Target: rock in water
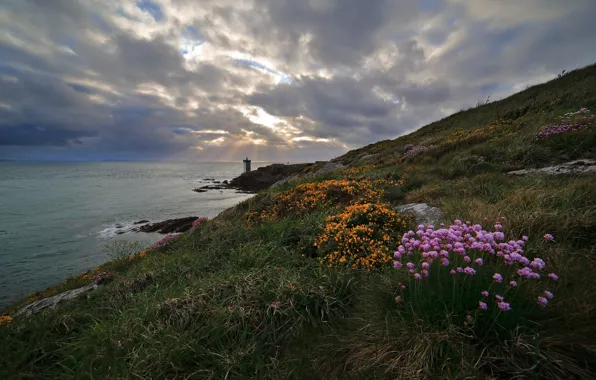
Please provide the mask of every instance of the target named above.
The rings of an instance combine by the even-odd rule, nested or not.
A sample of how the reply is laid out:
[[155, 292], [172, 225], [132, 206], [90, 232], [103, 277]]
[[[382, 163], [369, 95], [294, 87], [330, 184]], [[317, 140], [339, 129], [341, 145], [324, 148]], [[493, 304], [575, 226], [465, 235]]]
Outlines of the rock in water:
[[189, 217], [176, 219], [172, 219], [152, 224], [148, 224], [140, 227], [139, 231], [148, 233], [153, 232], [157, 232], [163, 234], [172, 233], [176, 233], [185, 232], [191, 229], [193, 223], [198, 217]]
[[414, 215], [414, 219], [415, 223], [419, 224], [430, 225], [437, 225], [443, 216], [442, 212], [439, 208], [430, 206], [425, 203], [413, 203], [395, 207], [396, 211], [402, 213], [410, 213]]
[[138, 221], [133, 223], [135, 225], [150, 223], [149, 222], [149, 220], [142, 220]]
[[24, 307], [18, 311], [13, 315], [17, 316], [24, 315], [26, 318], [45, 309], [50, 308], [54, 309], [59, 303], [76, 298], [88, 292], [95, 290], [99, 286], [95, 283], [92, 283], [83, 287], [71, 290], [58, 294], [54, 296], [39, 300], [29, 304]]

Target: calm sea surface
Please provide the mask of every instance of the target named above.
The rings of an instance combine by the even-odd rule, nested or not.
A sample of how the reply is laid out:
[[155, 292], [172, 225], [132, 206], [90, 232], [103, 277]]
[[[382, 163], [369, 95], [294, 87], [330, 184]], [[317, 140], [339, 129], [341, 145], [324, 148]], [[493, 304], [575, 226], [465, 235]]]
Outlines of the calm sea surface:
[[[197, 193], [190, 191], [195, 187], [210, 183], [204, 179], [229, 180], [242, 173], [242, 162], [234, 163], [14, 163], [0, 162], [0, 307], [30, 293], [58, 283], [69, 276], [79, 274], [108, 260], [103, 246], [114, 240], [135, 240], [149, 243], [160, 238], [157, 234], [129, 233], [117, 235], [118, 226], [125, 230], [141, 219], [147, 219], [153, 222], [184, 216], [204, 216], [211, 217], [251, 196], [236, 193], [232, 190], [211, 190], [205, 193]], [[253, 163], [253, 169], [269, 163]]]

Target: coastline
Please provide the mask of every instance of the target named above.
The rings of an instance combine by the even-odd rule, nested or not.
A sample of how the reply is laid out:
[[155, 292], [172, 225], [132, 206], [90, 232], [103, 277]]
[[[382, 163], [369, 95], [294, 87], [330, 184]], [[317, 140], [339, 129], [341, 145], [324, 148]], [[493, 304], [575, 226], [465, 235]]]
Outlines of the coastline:
[[[220, 194], [224, 191], [254, 195], [261, 191], [280, 183], [284, 184], [287, 180], [292, 180], [315, 173], [322, 168], [328, 162], [317, 162], [315, 163], [279, 164], [270, 164], [240, 175], [230, 180], [216, 180], [212, 178], [203, 178], [200, 182], [203, 188], [207, 187], [204, 192], [210, 192], [218, 190]], [[167, 219], [162, 221], [153, 221], [146, 219], [118, 222], [99, 231], [98, 235], [106, 239], [121, 238], [131, 243], [141, 242], [130, 238], [139, 234], [155, 236], [155, 240], [159, 240], [160, 236], [188, 232], [192, 227], [192, 223], [200, 217], [196, 216], [183, 216], [178, 218]], [[82, 273], [68, 276], [62, 281], [38, 291], [32, 291], [27, 296], [16, 297], [5, 305], [0, 307], [0, 314], [8, 313], [12, 315], [22, 308], [36, 302], [76, 290], [90, 285], [89, 279], [113, 266], [112, 260], [108, 260]], [[232, 205], [220, 211], [214, 218], [233, 209], [237, 205]], [[100, 277], [95, 283], [105, 281]], [[142, 241], [149, 241], [146, 237]], [[192, 191], [197, 192], [195, 187]]]

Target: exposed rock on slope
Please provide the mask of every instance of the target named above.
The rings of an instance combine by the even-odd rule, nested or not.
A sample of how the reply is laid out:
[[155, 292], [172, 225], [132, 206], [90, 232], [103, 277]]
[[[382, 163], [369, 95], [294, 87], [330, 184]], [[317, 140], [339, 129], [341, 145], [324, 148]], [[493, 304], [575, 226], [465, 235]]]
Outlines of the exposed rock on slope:
[[396, 207], [396, 211], [403, 213], [410, 213], [414, 215], [414, 220], [416, 224], [432, 225], [436, 225], [440, 220], [444, 216], [442, 212], [439, 208], [430, 206], [425, 203], [413, 203]]
[[507, 174], [511, 176], [536, 175], [555, 175], [579, 173], [596, 173], [596, 160], [582, 159], [581, 160], [577, 160], [558, 165], [534, 169], [526, 169], [508, 172]]
[[42, 299], [29, 304], [24, 307], [15, 313], [15, 316], [23, 315], [28, 317], [34, 314], [47, 308], [55, 308], [59, 303], [76, 298], [88, 292], [95, 290], [99, 286], [95, 283], [93, 283], [83, 287], [71, 290], [58, 294], [54, 296]]

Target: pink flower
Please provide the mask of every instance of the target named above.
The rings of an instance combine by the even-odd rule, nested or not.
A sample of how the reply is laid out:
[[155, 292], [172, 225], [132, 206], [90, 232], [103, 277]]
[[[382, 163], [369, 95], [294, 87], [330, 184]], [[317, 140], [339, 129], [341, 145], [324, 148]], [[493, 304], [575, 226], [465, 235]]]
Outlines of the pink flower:
[[398, 261], [394, 261], [394, 263], [393, 264], [396, 269], [400, 269], [402, 267], [402, 263], [401, 263]]
[[545, 234], [544, 237], [545, 240], [550, 241], [554, 241], [554, 238], [552, 234]]
[[482, 266], [483, 264], [483, 259], [481, 258], [477, 258], [475, 261], [475, 262], [478, 266]]
[[487, 297], [489, 296], [489, 292], [487, 291], [482, 291], [481, 294], [483, 297]]
[[479, 301], [478, 302], [479, 309], [483, 310], [487, 310], [487, 304], [485, 302]]
[[451, 269], [449, 273], [452, 275], [455, 275], [456, 273], [456, 271], [452, 269], [452, 271]]
[[408, 262], [407, 264], [406, 262], [406, 267], [411, 270], [412, 269], [416, 268], [415, 267], [415, 266], [412, 262]]
[[153, 244], [152, 248], [161, 248], [167, 245], [167, 243], [173, 239], [177, 238], [177, 237], [181, 236], [181, 233], [171, 233], [173, 234], [168, 234]]
[[467, 267], [463, 269], [463, 271], [465, 274], [472, 275], [472, 276], [476, 274], [476, 272], [473, 268], [469, 267]]
[[423, 264], [422, 262], [422, 268], [426, 270], [430, 267], [428, 266], [430, 266], [428, 262], [424, 262]]
[[551, 300], [553, 298], [553, 294], [549, 291], [544, 291], [544, 294], [547, 299]]
[[543, 260], [539, 258], [535, 258], [530, 264], [530, 268], [531, 267], [535, 269], [542, 270], [546, 266], [544, 261]]
[[191, 229], [193, 230], [197, 228], [200, 225], [208, 221], [208, 218], [206, 217], [200, 217], [193, 221]]
[[428, 277], [429, 276], [429, 272], [426, 270], [422, 270], [421, 272], [424, 277]]
[[503, 281], [503, 277], [498, 273], [495, 273], [492, 278], [497, 282], [500, 283]]
[[500, 302], [503, 302], [504, 298], [502, 296], [496, 295], [495, 294], [495, 299]]
[[553, 280], [556, 281], [558, 280], [558, 276], [556, 274], [552, 273], [551, 273], [547, 275], [549, 276], [548, 277]]
[[537, 297], [537, 303], [541, 306], [546, 307], [548, 304], [548, 300], [546, 298], [542, 297]]
[[441, 260], [442, 265], [444, 266], [448, 266], [449, 264], [449, 260], [443, 257]]
[[416, 280], [421, 280], [421, 278], [422, 278], [420, 274], [416, 273], [415, 272], [414, 277]]
[[461, 267], [457, 267], [456, 270], [457, 272], [462, 273], [463, 272], [463, 268]]
[[511, 309], [510, 304], [505, 302], [498, 302], [497, 307], [502, 311], [510, 311]]
[[515, 281], [511, 281], [510, 283], [510, 287], [514, 288], [518, 286], [517, 282]]
[[471, 258], [468, 256], [464, 256], [464, 260], [466, 263], [470, 263], [471, 262]]
[[401, 290], [405, 290], [406, 289], [406, 285], [402, 284], [399, 285], [399, 286]]
[[525, 278], [532, 278], [533, 276], [533, 271], [528, 267], [524, 267], [524, 268], [517, 270], [517, 274]]

